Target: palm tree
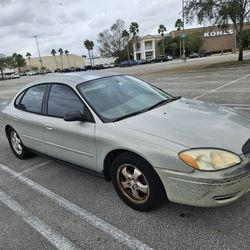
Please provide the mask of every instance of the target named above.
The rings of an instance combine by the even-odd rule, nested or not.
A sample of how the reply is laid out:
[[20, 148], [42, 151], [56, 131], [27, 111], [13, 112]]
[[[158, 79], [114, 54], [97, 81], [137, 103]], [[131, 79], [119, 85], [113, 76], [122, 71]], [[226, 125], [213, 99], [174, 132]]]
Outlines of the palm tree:
[[69, 66], [70, 69], [70, 61], [68, 55], [69, 57], [69, 52], [70, 51], [66, 50], [64, 52], [67, 57]]
[[129, 29], [129, 33], [132, 34], [133, 38], [133, 41], [135, 45], [136, 56], [136, 60], [138, 60], [137, 45], [137, 38], [139, 31], [139, 26], [137, 22], [131, 22]]
[[[175, 27], [176, 28], [178, 32], [183, 28], [183, 21], [179, 18], [176, 20]], [[181, 57], [181, 56], [182, 52], [181, 54], [182, 49], [181, 42], [182, 44], [181, 35], [179, 32], [180, 42], [180, 47], [179, 45], [180, 49], [180, 59]]]
[[128, 31], [127, 30], [123, 30], [122, 35], [122, 39], [123, 37], [126, 43], [126, 47], [125, 45], [126, 49], [128, 58], [128, 61], [130, 61], [129, 46], [130, 35]]
[[63, 60], [62, 62], [63, 49], [61, 48], [59, 48], [58, 51], [60, 55], [61, 63], [61, 69], [63, 69]]
[[31, 59], [31, 55], [28, 51], [26, 54], [27, 59], [28, 58], [30, 66], [31, 68], [31, 62], [30, 57]]
[[90, 51], [93, 50], [94, 45], [93, 41], [87, 39], [84, 41], [84, 45], [85, 47], [88, 51], [90, 62], [91, 68], [92, 66], [92, 62], [91, 58]]
[[56, 67], [57, 70], [58, 68], [58, 66], [57, 61], [55, 55], [58, 53], [54, 50], [56, 49], [52, 49], [51, 53], [53, 56], [55, 61]]
[[160, 24], [158, 30], [158, 34], [160, 34], [162, 38], [162, 43], [163, 55], [165, 55], [164, 39], [164, 32], [167, 31], [166, 27], [162, 24]]

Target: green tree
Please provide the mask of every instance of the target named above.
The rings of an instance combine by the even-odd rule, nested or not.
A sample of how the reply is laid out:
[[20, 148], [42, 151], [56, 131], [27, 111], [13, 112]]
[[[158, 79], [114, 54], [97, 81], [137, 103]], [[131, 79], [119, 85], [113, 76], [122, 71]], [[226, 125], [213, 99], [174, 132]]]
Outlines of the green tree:
[[90, 65], [93, 66], [93, 63], [91, 59], [91, 55], [90, 51], [93, 51], [94, 43], [93, 41], [87, 39], [84, 41], [84, 45], [85, 47], [88, 51], [89, 58], [90, 62]]
[[12, 61], [11, 59], [10, 66], [12, 66], [14, 68], [18, 68], [19, 73], [21, 73], [21, 67], [25, 67], [26, 65], [26, 64], [25, 60], [21, 54], [14, 53], [12, 56]]
[[68, 49], [67, 51], [66, 49], [65, 52], [64, 52], [67, 57], [69, 68], [70, 66], [69, 53]]
[[182, 55], [181, 51], [182, 47], [181, 49], [182, 45], [181, 47], [182, 40], [180, 32], [183, 28], [184, 27], [183, 22], [180, 18], [178, 18], [175, 23], [175, 27], [176, 29], [179, 33], [179, 49], [180, 59], [181, 57], [181, 53]]
[[200, 49], [203, 43], [202, 35], [199, 33], [193, 33], [195, 34], [188, 35], [187, 40], [187, 50], [190, 52], [199, 52]]
[[63, 54], [63, 50], [64, 49], [60, 48], [59, 47], [58, 52], [60, 55], [61, 65], [61, 69], [63, 69], [63, 62], [62, 58]]
[[124, 38], [125, 43], [127, 43], [126, 48], [127, 54], [127, 58], [129, 62], [130, 60], [130, 54], [129, 49], [130, 35], [128, 31], [127, 30], [123, 30], [122, 35], [123, 40]]
[[51, 51], [51, 55], [53, 55], [55, 62], [56, 68], [57, 70], [58, 66], [57, 61], [55, 56], [57, 53], [55, 49], [52, 49]]
[[138, 51], [137, 46], [138, 38], [139, 30], [139, 26], [137, 22], [131, 22], [129, 29], [129, 33], [132, 34], [133, 40], [133, 42], [135, 46], [136, 60], [138, 60]]
[[124, 30], [125, 30], [125, 23], [123, 20], [119, 19], [108, 29], [106, 29], [99, 33], [97, 41], [99, 45], [99, 50], [101, 55], [104, 56], [109, 56], [118, 57], [118, 61], [121, 62], [124, 58], [124, 53], [126, 59], [126, 53], [127, 37], [123, 37], [122, 35]]
[[3, 72], [5, 68], [8, 68], [8, 57], [4, 56], [6, 55], [0, 54], [0, 71], [2, 79], [4, 78], [4, 74]]
[[162, 51], [163, 53], [161, 54], [165, 55], [164, 39], [164, 32], [167, 31], [166, 27], [162, 24], [160, 24], [158, 30], [158, 34], [160, 34], [162, 38]]
[[229, 23], [233, 23], [234, 28], [237, 34], [238, 43], [239, 49], [239, 54], [238, 61], [243, 61], [243, 30], [244, 22], [248, 20], [250, 13], [250, 0], [206, 0], [202, 1], [192, 0], [188, 0], [184, 9], [185, 15], [188, 22], [192, 22], [196, 17], [199, 24], [201, 24], [206, 20], [210, 21], [217, 25], [229, 26]]
[[176, 42], [172, 42], [169, 46], [169, 47], [172, 52], [173, 57], [177, 56], [176, 55], [176, 51], [178, 50], [178, 43]]
[[40, 69], [36, 66], [32, 66], [31, 69], [32, 70], [34, 71], [38, 71]]
[[31, 53], [27, 52], [26, 55], [27, 59], [28, 58], [30, 66], [31, 68], [31, 62], [30, 57], [31, 59]]

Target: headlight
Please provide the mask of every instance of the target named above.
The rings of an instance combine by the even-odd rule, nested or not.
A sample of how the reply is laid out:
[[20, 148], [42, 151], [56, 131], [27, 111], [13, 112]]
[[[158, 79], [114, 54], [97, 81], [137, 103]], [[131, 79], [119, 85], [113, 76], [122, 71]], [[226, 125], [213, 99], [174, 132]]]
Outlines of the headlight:
[[241, 162], [241, 158], [237, 155], [233, 153], [224, 150], [216, 149], [193, 149], [185, 151], [179, 153], [179, 158], [187, 164], [192, 167], [196, 169], [208, 171], [211, 171], [223, 169], [239, 164]]

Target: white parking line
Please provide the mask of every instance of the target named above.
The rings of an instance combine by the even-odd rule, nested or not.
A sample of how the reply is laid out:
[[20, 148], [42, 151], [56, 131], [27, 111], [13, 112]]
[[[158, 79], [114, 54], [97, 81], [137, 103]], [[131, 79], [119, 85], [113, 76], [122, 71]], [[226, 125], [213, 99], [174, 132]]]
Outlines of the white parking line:
[[250, 104], [225, 104], [221, 103], [221, 105], [227, 106], [231, 106], [238, 107], [236, 106], [243, 107], [250, 107]]
[[26, 169], [19, 174], [19, 175], [23, 175], [24, 174], [29, 173], [41, 167], [45, 166], [51, 162], [52, 161], [46, 161], [48, 162], [44, 162], [40, 164], [35, 166], [28, 169]]
[[220, 104], [220, 105], [232, 107], [232, 108], [242, 110], [250, 110], [250, 104]]
[[152, 248], [141, 242], [135, 238], [129, 235], [117, 228], [106, 222], [100, 218], [92, 214], [86, 210], [80, 207], [60, 196], [46, 188], [42, 186], [28, 178], [13, 170], [4, 165], [0, 164], [0, 169], [6, 172], [14, 177], [34, 190], [45, 196], [54, 202], [68, 211], [74, 214], [89, 223], [89, 224], [102, 231], [106, 234], [117, 240], [120, 244], [121, 243], [125, 245], [131, 249], [146, 250], [152, 250]]
[[50, 242], [55, 248], [64, 250], [68, 250], [79, 249], [71, 242], [66, 238], [60, 234], [56, 232], [49, 226], [44, 222], [38, 218], [39, 217], [34, 216], [25, 209], [17, 202], [0, 189], [0, 201], [4, 204], [16, 214], [21, 217], [28, 224], [38, 232]]
[[245, 107], [234, 107], [234, 109], [246, 110], [250, 110], [250, 106], [249, 108]]
[[228, 83], [216, 88], [205, 93], [194, 98], [193, 97], [194, 101], [196, 99], [198, 99], [207, 95], [216, 91], [225, 87], [233, 84], [250, 76], [250, 74], [248, 74], [244, 76]]

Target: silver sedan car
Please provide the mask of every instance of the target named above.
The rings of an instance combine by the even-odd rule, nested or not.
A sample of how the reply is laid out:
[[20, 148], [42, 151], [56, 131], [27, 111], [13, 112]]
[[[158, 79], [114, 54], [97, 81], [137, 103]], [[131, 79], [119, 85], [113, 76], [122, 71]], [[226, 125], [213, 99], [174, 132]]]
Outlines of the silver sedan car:
[[41, 154], [73, 164], [104, 176], [106, 180], [112, 180], [115, 190], [123, 201], [132, 208], [142, 211], [147, 211], [155, 208], [167, 199], [173, 202], [201, 207], [218, 206], [230, 203], [238, 199], [250, 190], [250, 115], [217, 105], [173, 96], [143, 81], [128, 75], [98, 72], [57, 75], [42, 78], [26, 86], [1, 110], [0, 121], [2, 132], [7, 136], [11, 149], [16, 156], [21, 159], [28, 157], [33, 153]]

